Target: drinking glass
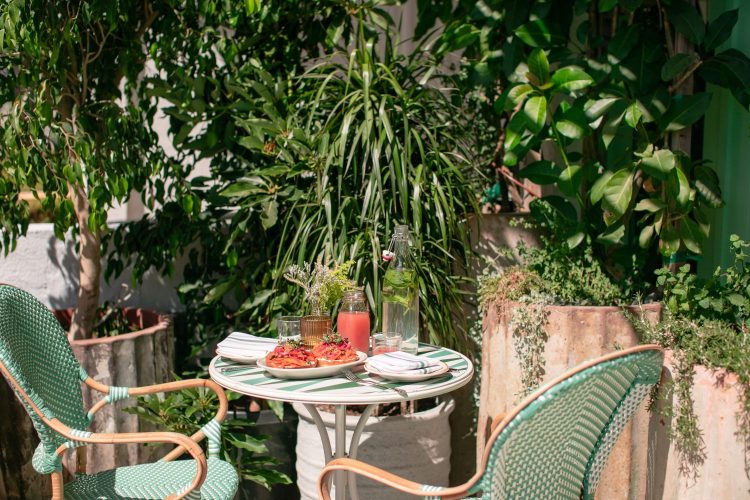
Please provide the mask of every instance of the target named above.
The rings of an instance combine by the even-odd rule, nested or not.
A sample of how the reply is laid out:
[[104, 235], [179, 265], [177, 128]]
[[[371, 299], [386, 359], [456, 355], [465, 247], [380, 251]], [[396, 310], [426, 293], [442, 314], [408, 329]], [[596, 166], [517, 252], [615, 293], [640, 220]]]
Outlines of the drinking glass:
[[395, 332], [379, 332], [372, 335], [372, 356], [389, 352], [399, 351], [401, 349], [402, 339], [402, 334]]
[[370, 317], [366, 297], [362, 289], [358, 288], [344, 293], [337, 321], [337, 329], [339, 334], [344, 338], [349, 340], [354, 349], [366, 353], [370, 346]]
[[291, 340], [300, 340], [300, 316], [282, 316], [277, 321], [278, 337], [281, 342], [285, 342]]

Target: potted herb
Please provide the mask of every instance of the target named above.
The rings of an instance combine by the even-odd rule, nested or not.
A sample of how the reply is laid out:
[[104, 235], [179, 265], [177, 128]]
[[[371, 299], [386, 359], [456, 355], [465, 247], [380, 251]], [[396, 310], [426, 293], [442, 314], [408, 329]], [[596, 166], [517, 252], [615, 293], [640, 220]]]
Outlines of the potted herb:
[[[660, 466], [648, 498], [664, 498], [699, 499], [710, 497], [723, 498], [738, 498], [746, 496], [750, 490], [750, 464], [747, 460], [747, 453], [750, 448], [750, 318], [750, 256], [747, 252], [750, 245], [735, 235], [729, 239], [735, 263], [726, 269], [718, 268], [709, 280], [698, 279], [687, 264], [674, 273], [663, 271], [659, 273], [659, 284], [664, 287], [665, 318], [657, 324], [636, 320], [635, 324], [644, 342], [657, 342], [667, 349], [667, 383], [660, 388], [655, 407], [659, 410], [654, 417], [656, 433], [652, 436], [653, 448], [650, 452]], [[732, 477], [731, 481], [716, 482], [717, 475]]]
[[332, 321], [330, 312], [346, 291], [354, 288], [355, 283], [348, 278], [348, 272], [353, 263], [352, 260], [330, 268], [322, 264], [320, 258], [314, 265], [307, 263], [301, 266], [293, 265], [288, 268], [284, 275], [285, 279], [301, 287], [304, 291], [304, 297], [308, 307], [308, 314], [302, 317], [300, 323], [300, 331], [303, 342], [310, 346], [314, 346], [321, 342], [323, 338], [332, 328]]

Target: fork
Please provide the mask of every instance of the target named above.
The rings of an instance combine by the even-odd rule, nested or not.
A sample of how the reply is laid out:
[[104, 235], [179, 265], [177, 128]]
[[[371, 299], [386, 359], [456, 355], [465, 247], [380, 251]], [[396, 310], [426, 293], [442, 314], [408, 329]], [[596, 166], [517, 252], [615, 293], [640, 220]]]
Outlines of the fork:
[[344, 370], [342, 372], [347, 379], [352, 382], [364, 385], [369, 385], [383, 389], [388, 390], [393, 390], [406, 399], [409, 395], [402, 389], [394, 387], [389, 386], [371, 379], [365, 380], [361, 379], [354, 374], [351, 370]]

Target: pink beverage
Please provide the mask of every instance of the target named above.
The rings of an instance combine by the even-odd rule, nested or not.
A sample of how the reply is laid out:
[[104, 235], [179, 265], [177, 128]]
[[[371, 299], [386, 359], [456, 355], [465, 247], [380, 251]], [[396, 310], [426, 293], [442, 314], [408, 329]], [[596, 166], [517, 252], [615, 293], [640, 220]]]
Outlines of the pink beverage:
[[355, 350], [367, 353], [369, 349], [370, 339], [370, 319], [369, 312], [363, 311], [341, 311], [338, 315], [337, 331], [344, 338], [348, 339]]

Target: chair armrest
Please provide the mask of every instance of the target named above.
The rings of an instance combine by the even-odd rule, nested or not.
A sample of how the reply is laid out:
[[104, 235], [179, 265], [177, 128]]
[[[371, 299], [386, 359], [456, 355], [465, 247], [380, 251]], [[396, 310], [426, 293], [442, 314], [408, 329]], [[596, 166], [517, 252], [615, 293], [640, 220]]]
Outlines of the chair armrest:
[[[503, 412], [498, 414], [493, 418], [492, 423], [490, 429], [490, 434], [495, 431], [495, 430], [499, 425], [500, 423], [504, 421], [505, 417], [509, 414], [507, 412]], [[489, 438], [489, 436], [486, 437]]]
[[[116, 388], [102, 384], [89, 377], [83, 381], [90, 387], [107, 395], [114, 389], [120, 390], [126, 389], [125, 395], [129, 397], [164, 392], [170, 392], [190, 388], [202, 387], [212, 390], [217, 396], [219, 400], [219, 408], [212, 421], [190, 437], [193, 442], [199, 442], [208, 435], [209, 439], [209, 451], [210, 455], [218, 454], [220, 445], [218, 441], [220, 434], [219, 425], [226, 416], [228, 409], [228, 401], [222, 388], [215, 381], [208, 379], [188, 379], [148, 386], [127, 388]], [[170, 461], [180, 456], [186, 451], [184, 447], [179, 446], [163, 457], [163, 460]], [[89, 412], [90, 418], [110, 401], [106, 399], [102, 399], [95, 404]]]
[[[55, 418], [45, 421], [51, 428], [61, 435], [67, 438], [75, 445], [86, 444], [160, 443], [172, 443], [184, 449], [192, 456], [196, 463], [196, 473], [191, 484], [167, 497], [168, 500], [176, 500], [184, 498], [192, 491], [200, 487], [205, 480], [207, 472], [207, 464], [205, 456], [201, 447], [189, 438], [179, 433], [167, 432], [110, 433], [94, 433], [70, 428]], [[70, 446], [63, 445], [57, 451], [58, 455]]]
[[319, 476], [317, 482], [318, 497], [324, 500], [330, 500], [330, 495], [327, 476], [336, 471], [345, 471], [358, 474], [408, 494], [420, 497], [436, 497], [448, 499], [461, 498], [467, 494], [470, 487], [469, 483], [451, 488], [441, 488], [425, 485], [408, 480], [379, 468], [354, 459], [343, 458], [333, 460], [324, 467]]
[[[170, 392], [189, 388], [202, 387], [210, 389], [218, 396], [220, 406], [215, 418], [221, 422], [225, 418], [228, 407], [228, 402], [223, 390], [220, 386], [210, 379], [188, 379], [148, 386], [138, 387], [130, 387], [126, 388], [128, 397], [165, 392]], [[115, 387], [105, 385], [98, 382], [89, 376], [84, 381], [88, 386], [104, 394], [109, 394]], [[108, 402], [103, 400], [92, 407], [91, 412], [95, 413]]]

